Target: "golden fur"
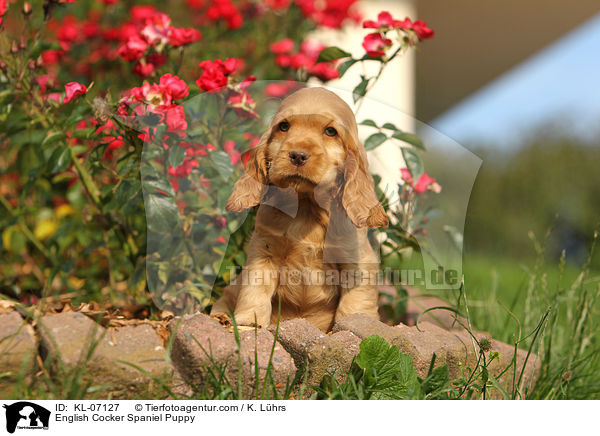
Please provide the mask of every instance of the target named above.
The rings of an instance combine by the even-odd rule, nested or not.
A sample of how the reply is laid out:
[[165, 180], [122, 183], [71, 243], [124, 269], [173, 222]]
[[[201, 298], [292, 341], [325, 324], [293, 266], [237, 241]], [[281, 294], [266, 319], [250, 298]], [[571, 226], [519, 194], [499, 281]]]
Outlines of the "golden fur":
[[[282, 320], [299, 317], [305, 318], [324, 331], [329, 330], [337, 318], [360, 312], [377, 318], [377, 288], [374, 282], [322, 280], [333, 272], [358, 273], [361, 279], [372, 278], [379, 268], [378, 259], [367, 238], [367, 227], [387, 226], [388, 218], [375, 193], [373, 180], [368, 171], [366, 153], [359, 141], [356, 121], [350, 107], [335, 94], [322, 88], [307, 88], [298, 91], [283, 100], [269, 127], [251, 153], [245, 172], [237, 182], [227, 204], [229, 211], [241, 211], [259, 204], [254, 232], [248, 245], [248, 261], [244, 271], [213, 306], [211, 314], [233, 311], [237, 324], [264, 326], [276, 322], [279, 311]], [[292, 163], [292, 150], [310, 154], [304, 165]], [[311, 280], [298, 280], [298, 271], [309, 272]], [[325, 130], [330, 126], [338, 133], [331, 137]]]

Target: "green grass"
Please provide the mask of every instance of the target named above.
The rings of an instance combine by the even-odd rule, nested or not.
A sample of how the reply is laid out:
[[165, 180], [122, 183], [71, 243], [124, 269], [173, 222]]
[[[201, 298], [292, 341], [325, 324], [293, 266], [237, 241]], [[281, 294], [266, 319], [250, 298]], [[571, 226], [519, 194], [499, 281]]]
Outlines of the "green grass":
[[[544, 240], [537, 240], [530, 234], [538, 258], [527, 264], [482, 257], [467, 256], [464, 265], [465, 285], [463, 294], [458, 296], [461, 311], [467, 312], [472, 323], [477, 329], [487, 331], [495, 338], [536, 352], [541, 359], [541, 373], [535, 388], [528, 398], [549, 399], [600, 399], [600, 345], [598, 339], [600, 319], [600, 272], [591, 269], [595, 247], [598, 237], [596, 233], [586, 264], [579, 267], [567, 263], [565, 252], [555, 266], [544, 259]], [[538, 335], [532, 335], [539, 328]]]

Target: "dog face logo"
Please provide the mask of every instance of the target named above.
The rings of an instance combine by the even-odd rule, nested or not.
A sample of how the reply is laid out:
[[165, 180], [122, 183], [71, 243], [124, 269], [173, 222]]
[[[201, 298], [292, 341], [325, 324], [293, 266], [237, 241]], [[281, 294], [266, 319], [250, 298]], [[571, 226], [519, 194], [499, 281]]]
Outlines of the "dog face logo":
[[48, 429], [51, 412], [43, 407], [31, 402], [22, 401], [8, 405], [4, 405], [6, 417], [6, 428], [9, 433], [14, 433], [16, 429]]

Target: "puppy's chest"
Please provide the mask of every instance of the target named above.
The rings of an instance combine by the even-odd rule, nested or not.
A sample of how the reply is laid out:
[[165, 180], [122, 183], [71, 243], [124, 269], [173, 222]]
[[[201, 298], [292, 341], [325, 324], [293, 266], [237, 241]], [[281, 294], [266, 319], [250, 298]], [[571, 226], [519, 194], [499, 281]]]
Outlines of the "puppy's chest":
[[268, 256], [278, 264], [297, 267], [317, 267], [322, 263], [324, 243], [326, 236], [328, 221], [328, 214], [322, 210], [310, 210], [300, 209], [294, 218], [273, 209], [267, 219], [257, 221], [257, 229], [260, 233]]

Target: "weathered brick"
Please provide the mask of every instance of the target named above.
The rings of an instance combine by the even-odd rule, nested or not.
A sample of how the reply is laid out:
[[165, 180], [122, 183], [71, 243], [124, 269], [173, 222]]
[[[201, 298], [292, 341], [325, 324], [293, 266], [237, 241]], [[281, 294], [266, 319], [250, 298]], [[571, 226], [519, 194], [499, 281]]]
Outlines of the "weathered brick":
[[[111, 391], [116, 398], [130, 398], [156, 391], [158, 387], [154, 380], [166, 381], [171, 376], [172, 370], [166, 359], [166, 352], [158, 336], [150, 325], [134, 325], [105, 329], [83, 314], [74, 311], [43, 316], [38, 323], [38, 328], [44, 353], [56, 370], [58, 361], [68, 368], [84, 364], [87, 370], [85, 377], [92, 377], [94, 384], [112, 384]], [[128, 364], [123, 362], [128, 362], [139, 367], [141, 371]], [[93, 352], [88, 356], [93, 345]]]
[[[243, 370], [242, 378], [243, 378], [245, 396], [252, 398], [261, 398], [263, 392], [270, 396], [275, 387], [281, 396], [286, 386], [291, 385], [296, 373], [296, 367], [290, 354], [284, 349], [280, 343], [275, 342], [274, 336], [266, 329], [246, 331], [240, 333], [241, 354]], [[256, 377], [256, 365], [258, 365], [258, 381]], [[267, 378], [267, 370], [269, 373]]]
[[[256, 398], [262, 395], [265, 379], [267, 383], [265, 394], [272, 395], [273, 383], [280, 394], [284, 391], [287, 382], [291, 383], [296, 373], [296, 368], [292, 358], [279, 343], [275, 343], [269, 378], [267, 378], [267, 370], [274, 341], [273, 335], [266, 329], [244, 331], [239, 333], [240, 347], [238, 348], [234, 335], [212, 318], [200, 313], [171, 321], [170, 328], [174, 337], [171, 357], [176, 368], [187, 382], [201, 389], [206, 388], [211, 373], [216, 374], [222, 373], [233, 389], [238, 392], [238, 379], [241, 380], [242, 395], [246, 398]], [[258, 364], [258, 380], [255, 378]]]
[[310, 347], [308, 355], [308, 374], [307, 381], [309, 385], [318, 385], [326, 374], [334, 375], [340, 383], [344, 381], [354, 358], [359, 352], [361, 339], [353, 333], [349, 331], [341, 331], [335, 333], [330, 336], [324, 336], [320, 338]]
[[372, 335], [378, 335], [389, 341], [400, 334], [396, 328], [389, 326], [362, 313], [358, 313], [343, 318], [337, 321], [332, 329], [333, 333], [339, 332], [344, 330], [352, 332], [357, 336], [362, 339]]
[[[287, 320], [280, 323], [278, 334], [278, 341], [293, 358], [297, 368], [301, 368], [305, 364], [310, 347], [320, 338], [324, 336], [323, 332], [308, 321], [300, 317], [295, 319]], [[273, 333], [276, 331], [273, 325], [269, 330]]]
[[30, 325], [26, 323], [16, 311], [0, 314], [0, 373], [17, 374], [22, 368], [31, 366], [37, 353], [37, 344], [33, 329]]
[[[149, 378], [163, 379], [172, 375], [172, 370], [166, 359], [167, 355], [162, 343], [152, 327], [146, 323], [139, 325], [132, 325], [116, 328], [109, 328], [98, 347], [98, 357], [104, 361], [99, 363], [105, 371], [107, 378], [112, 377], [118, 380], [125, 380], [134, 383], [148, 382]], [[132, 363], [143, 371], [141, 371], [124, 362]]]
[[200, 313], [189, 315], [172, 320], [169, 326], [172, 335], [175, 335], [172, 343], [171, 358], [175, 367], [181, 375], [188, 383], [199, 386], [205, 385], [211, 371], [218, 373], [220, 370], [237, 364], [237, 346], [233, 335], [229, 332], [216, 320], [206, 315]]
[[[53, 359], [59, 359], [64, 365], [71, 366], [77, 365], [80, 360], [86, 359], [88, 351], [93, 344], [98, 342], [104, 333], [104, 328], [100, 326], [88, 317], [78, 312], [66, 312], [62, 313], [45, 315], [38, 322], [38, 329], [40, 336], [42, 348], [46, 357]], [[98, 350], [95, 348], [94, 356]]]
[[400, 333], [392, 339], [391, 343], [399, 348], [400, 352], [408, 354], [413, 358], [413, 366], [420, 377], [426, 377], [434, 352], [436, 356], [435, 366], [447, 364], [451, 379], [460, 376], [462, 366], [471, 362], [476, 358], [473, 349], [462, 342], [455, 334], [428, 322], [420, 322], [418, 330], [415, 326], [411, 327], [401, 324], [393, 328]]

